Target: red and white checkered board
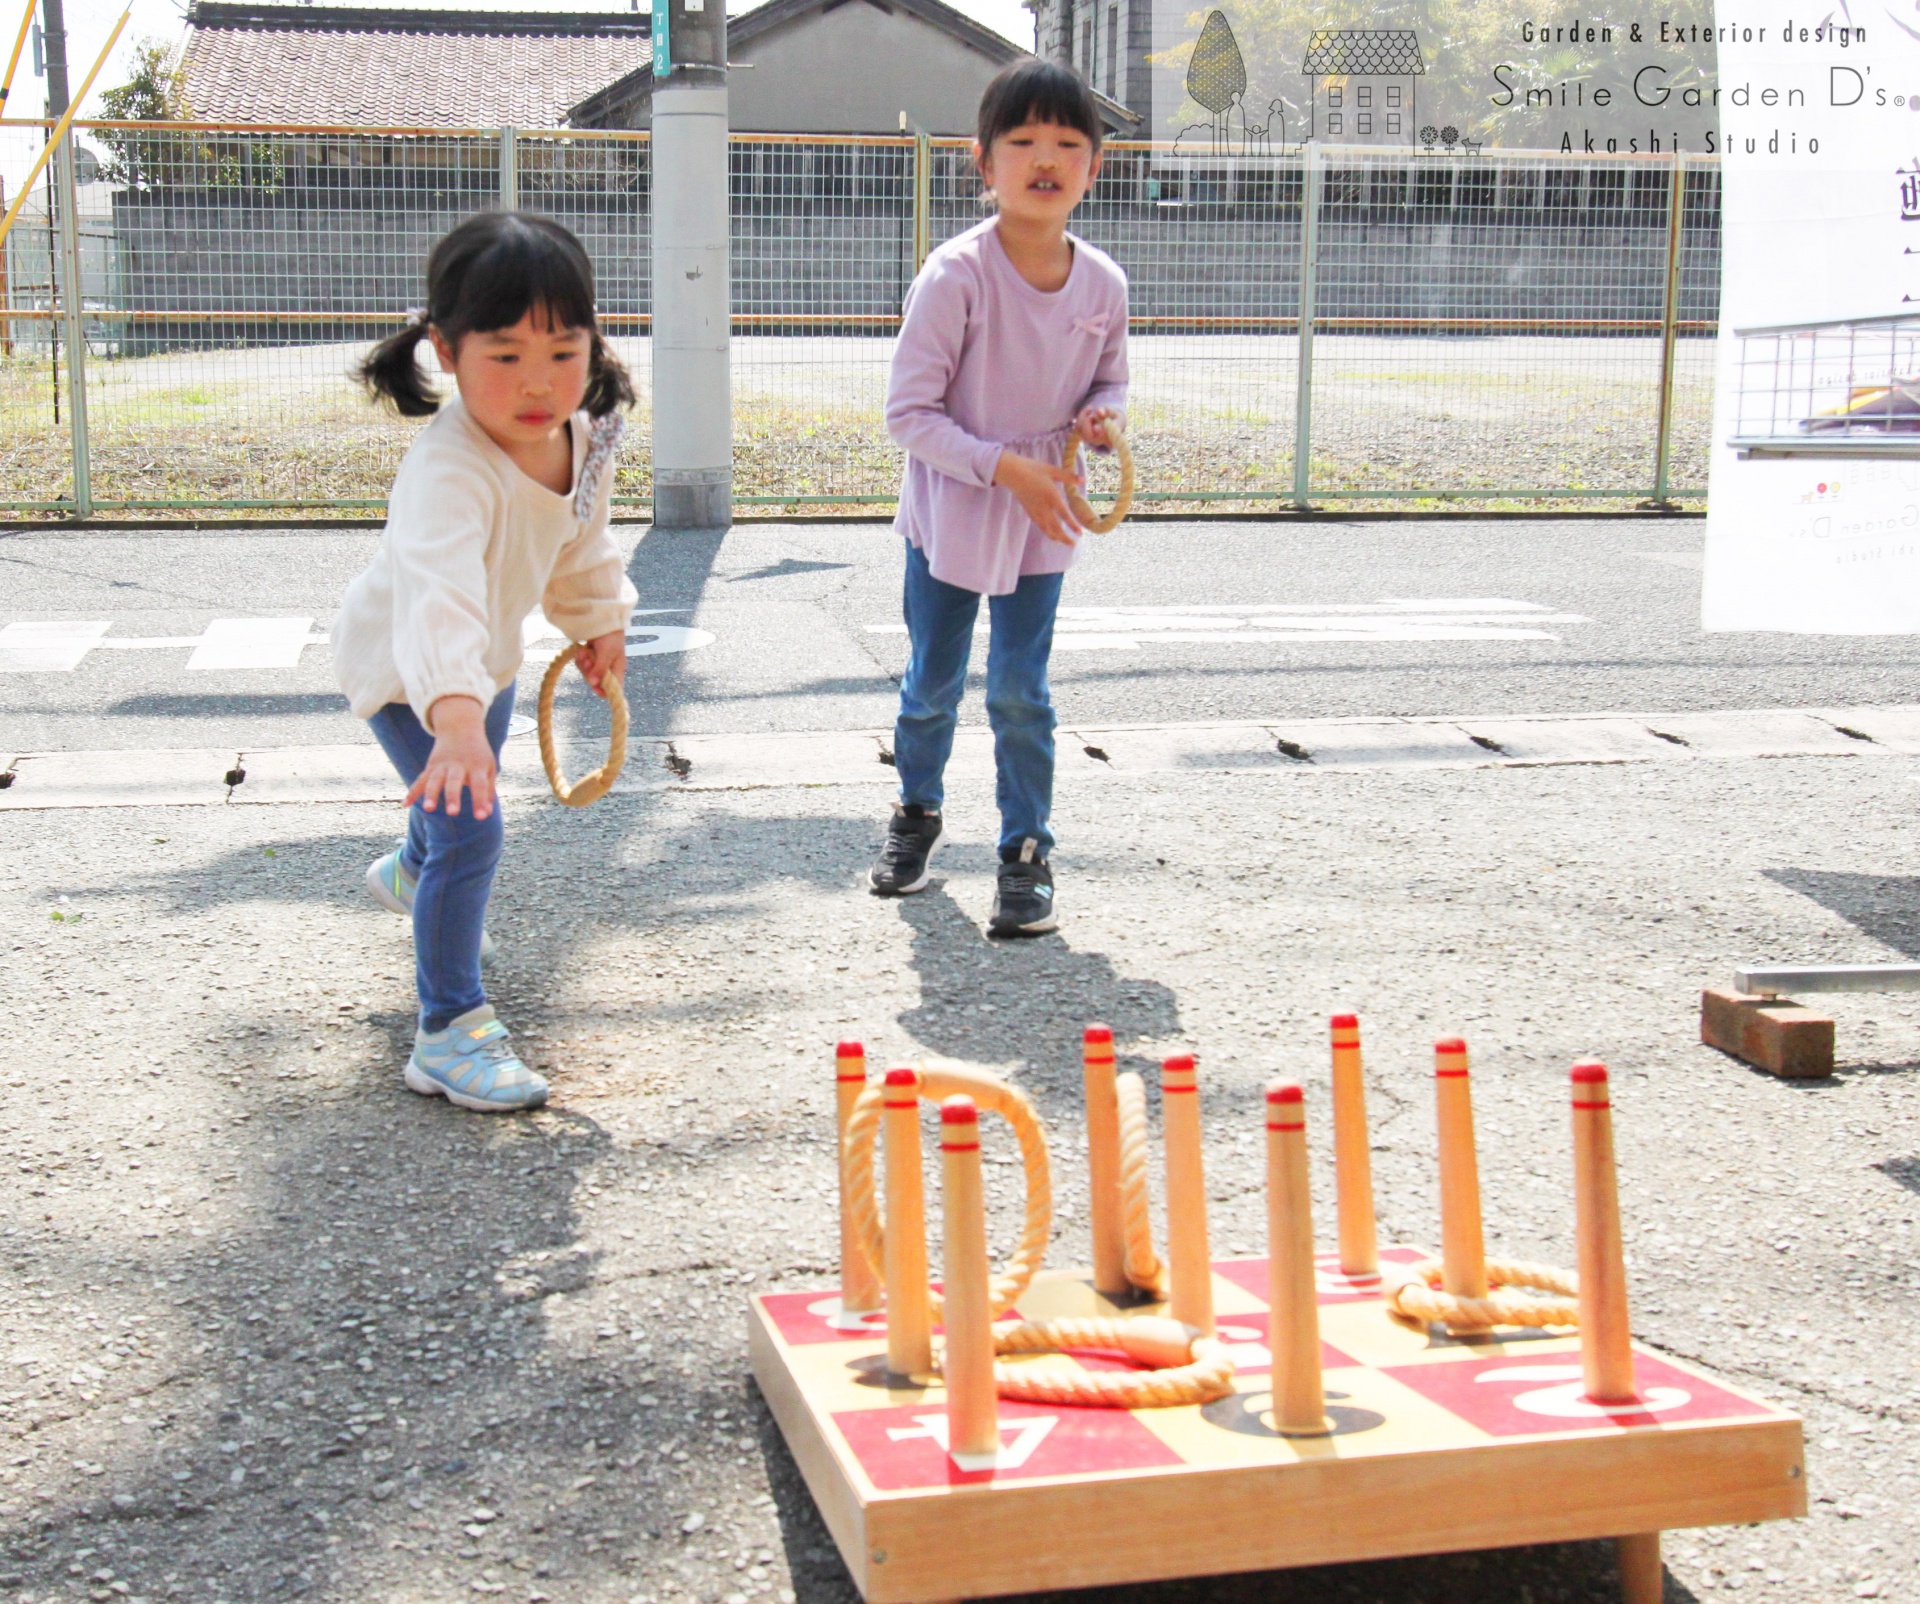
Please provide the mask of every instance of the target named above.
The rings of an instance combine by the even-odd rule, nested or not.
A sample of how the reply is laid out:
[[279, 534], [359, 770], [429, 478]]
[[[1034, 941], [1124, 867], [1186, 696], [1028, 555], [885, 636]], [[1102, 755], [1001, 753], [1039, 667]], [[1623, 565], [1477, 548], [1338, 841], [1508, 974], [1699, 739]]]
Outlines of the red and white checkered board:
[[[750, 1300], [754, 1372], [853, 1575], [870, 1604], [892, 1604], [1629, 1533], [1793, 1516], [1806, 1509], [1799, 1420], [1679, 1363], [1636, 1348], [1637, 1407], [1599, 1408], [1584, 1399], [1577, 1336], [1508, 1331], [1468, 1341], [1414, 1328], [1388, 1315], [1377, 1288], [1348, 1281], [1328, 1255], [1320, 1269], [1323, 1377], [1334, 1434], [1313, 1440], [1279, 1437], [1268, 1414], [1265, 1260], [1229, 1260], [1214, 1265], [1216, 1320], [1238, 1363], [1237, 1392], [1208, 1406], [1128, 1411], [1001, 1403], [1001, 1460], [993, 1470], [962, 1469], [947, 1453], [944, 1396], [935, 1378], [904, 1385], [886, 1375], [884, 1316], [842, 1317], [835, 1291], [765, 1294]], [[1039, 1276], [1019, 1307], [1026, 1318], [1159, 1312], [1115, 1309], [1093, 1292], [1085, 1273]], [[1090, 1354], [1022, 1360], [1042, 1367], [1119, 1368], [1120, 1361]], [[1402, 1247], [1382, 1257], [1407, 1264], [1427, 1255]]]

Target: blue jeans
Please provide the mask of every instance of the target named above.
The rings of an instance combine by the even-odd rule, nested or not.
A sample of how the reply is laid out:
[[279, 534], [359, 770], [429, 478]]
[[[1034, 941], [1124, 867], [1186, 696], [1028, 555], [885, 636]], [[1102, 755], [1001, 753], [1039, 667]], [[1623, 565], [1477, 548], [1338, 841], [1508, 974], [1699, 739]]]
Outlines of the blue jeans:
[[[1038, 842], [1037, 857], [1046, 858], [1055, 842], [1049, 827], [1055, 758], [1055, 723], [1047, 672], [1063, 574], [1022, 576], [1013, 593], [988, 597], [991, 625], [987, 665], [986, 709], [994, 735], [1002, 858], [1014, 858], [1027, 838]], [[907, 545], [903, 604], [911, 655], [901, 686], [894, 749], [902, 802], [937, 809], [942, 805], [944, 769], [951, 753], [981, 595], [933, 578], [925, 554]]]
[[[401, 863], [417, 883], [412, 911], [421, 1029], [436, 1032], [486, 1000], [480, 977], [480, 949], [487, 902], [505, 836], [499, 799], [486, 820], [473, 818], [471, 794], [463, 791], [459, 815], [411, 806]], [[374, 736], [409, 786], [424, 771], [434, 740], [406, 702], [389, 703], [368, 721]], [[511, 684], [492, 701], [485, 718], [486, 733], [497, 760], [506, 738], [516, 690]]]

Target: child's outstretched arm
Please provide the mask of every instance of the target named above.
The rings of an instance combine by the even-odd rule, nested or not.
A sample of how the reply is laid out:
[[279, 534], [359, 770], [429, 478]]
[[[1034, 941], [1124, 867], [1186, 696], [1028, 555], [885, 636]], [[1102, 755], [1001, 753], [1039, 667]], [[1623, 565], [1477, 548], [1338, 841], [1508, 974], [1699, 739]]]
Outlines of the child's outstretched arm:
[[462, 786], [470, 790], [475, 818], [484, 819], [493, 811], [497, 766], [484, 729], [485, 710], [497, 692], [485, 662], [490, 638], [485, 550], [492, 512], [485, 489], [468, 475], [453, 470], [400, 477], [391, 497], [387, 541], [393, 576], [393, 656], [408, 701], [435, 741], [427, 765], [407, 794], [408, 805], [418, 800], [425, 809], [459, 815]]
[[1018, 455], [968, 432], [947, 411], [945, 399], [959, 362], [968, 321], [970, 287], [957, 269], [938, 263], [910, 288], [891, 366], [886, 418], [890, 438], [911, 454], [950, 477], [977, 487], [999, 486], [1009, 491], [1049, 539], [1072, 545], [1076, 527], [1066, 504], [1064, 486], [1073, 478], [1058, 466]]
[[429, 708], [435, 740], [426, 765], [407, 793], [404, 804], [411, 806], [418, 801], [427, 813], [443, 809], [449, 817], [460, 815], [462, 790], [470, 794], [474, 819], [483, 821], [493, 812], [498, 766], [485, 729], [485, 705], [465, 694], [439, 697]]

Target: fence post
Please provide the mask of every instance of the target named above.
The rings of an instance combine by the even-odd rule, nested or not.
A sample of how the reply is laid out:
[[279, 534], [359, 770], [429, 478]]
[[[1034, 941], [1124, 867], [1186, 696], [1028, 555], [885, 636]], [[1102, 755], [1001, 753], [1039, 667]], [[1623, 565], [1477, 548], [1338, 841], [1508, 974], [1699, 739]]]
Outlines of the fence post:
[[931, 138], [925, 131], [916, 129], [914, 136], [913, 163], [913, 243], [915, 276], [925, 263], [931, 247], [931, 216], [932, 162]]
[[1680, 244], [1684, 221], [1685, 153], [1675, 148], [1671, 173], [1667, 233], [1667, 254], [1663, 308], [1662, 348], [1655, 477], [1652, 505], [1670, 506], [1669, 488], [1671, 465], [1677, 329], [1680, 285]]
[[87, 405], [84, 294], [78, 227], [75, 164], [76, 135], [70, 126], [54, 157], [54, 188], [57, 194], [60, 277], [59, 296], [68, 347], [69, 416], [72, 463], [72, 486], [76, 518], [88, 519], [93, 511]]
[[1316, 273], [1320, 192], [1320, 145], [1312, 139], [1306, 144], [1302, 172], [1302, 225], [1300, 279], [1297, 326], [1297, 386], [1293, 476], [1293, 506], [1302, 511], [1310, 510], [1310, 474], [1313, 336], [1316, 313]]
[[499, 208], [504, 211], [516, 210], [519, 203], [517, 173], [517, 128], [504, 125], [499, 131], [499, 151], [498, 184]]

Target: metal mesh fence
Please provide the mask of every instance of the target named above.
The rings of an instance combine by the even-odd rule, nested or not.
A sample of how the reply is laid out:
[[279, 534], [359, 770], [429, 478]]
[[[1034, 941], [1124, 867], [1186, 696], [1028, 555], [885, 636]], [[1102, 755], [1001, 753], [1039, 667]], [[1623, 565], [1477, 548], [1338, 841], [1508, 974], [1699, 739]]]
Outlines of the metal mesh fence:
[[[1117, 143], [1074, 226], [1119, 261], [1131, 278], [1132, 429], [1144, 504], [1174, 508], [1454, 500], [1576, 503], [1704, 493], [1720, 254], [1718, 168], [1692, 157], [1675, 205], [1673, 159], [1336, 150], [1218, 160]], [[99, 169], [74, 190], [84, 311], [69, 317], [43, 179], [7, 242], [0, 324], [0, 504], [17, 511], [377, 510], [416, 426], [370, 404], [349, 376], [361, 355], [418, 301], [426, 252], [462, 216], [506, 202], [558, 217], [582, 237], [596, 262], [605, 325], [642, 398], [615, 494], [629, 508], [648, 502], [650, 139], [644, 132], [259, 128], [98, 123], [79, 130]], [[886, 376], [902, 298], [925, 251], [987, 216], [965, 141], [739, 134], [731, 143], [736, 487], [742, 508], [847, 509], [891, 503], [902, 464], [882, 425]], [[42, 124], [0, 124], [0, 172], [21, 173], [47, 136]], [[74, 323], [84, 330], [83, 384], [74, 394]]]

